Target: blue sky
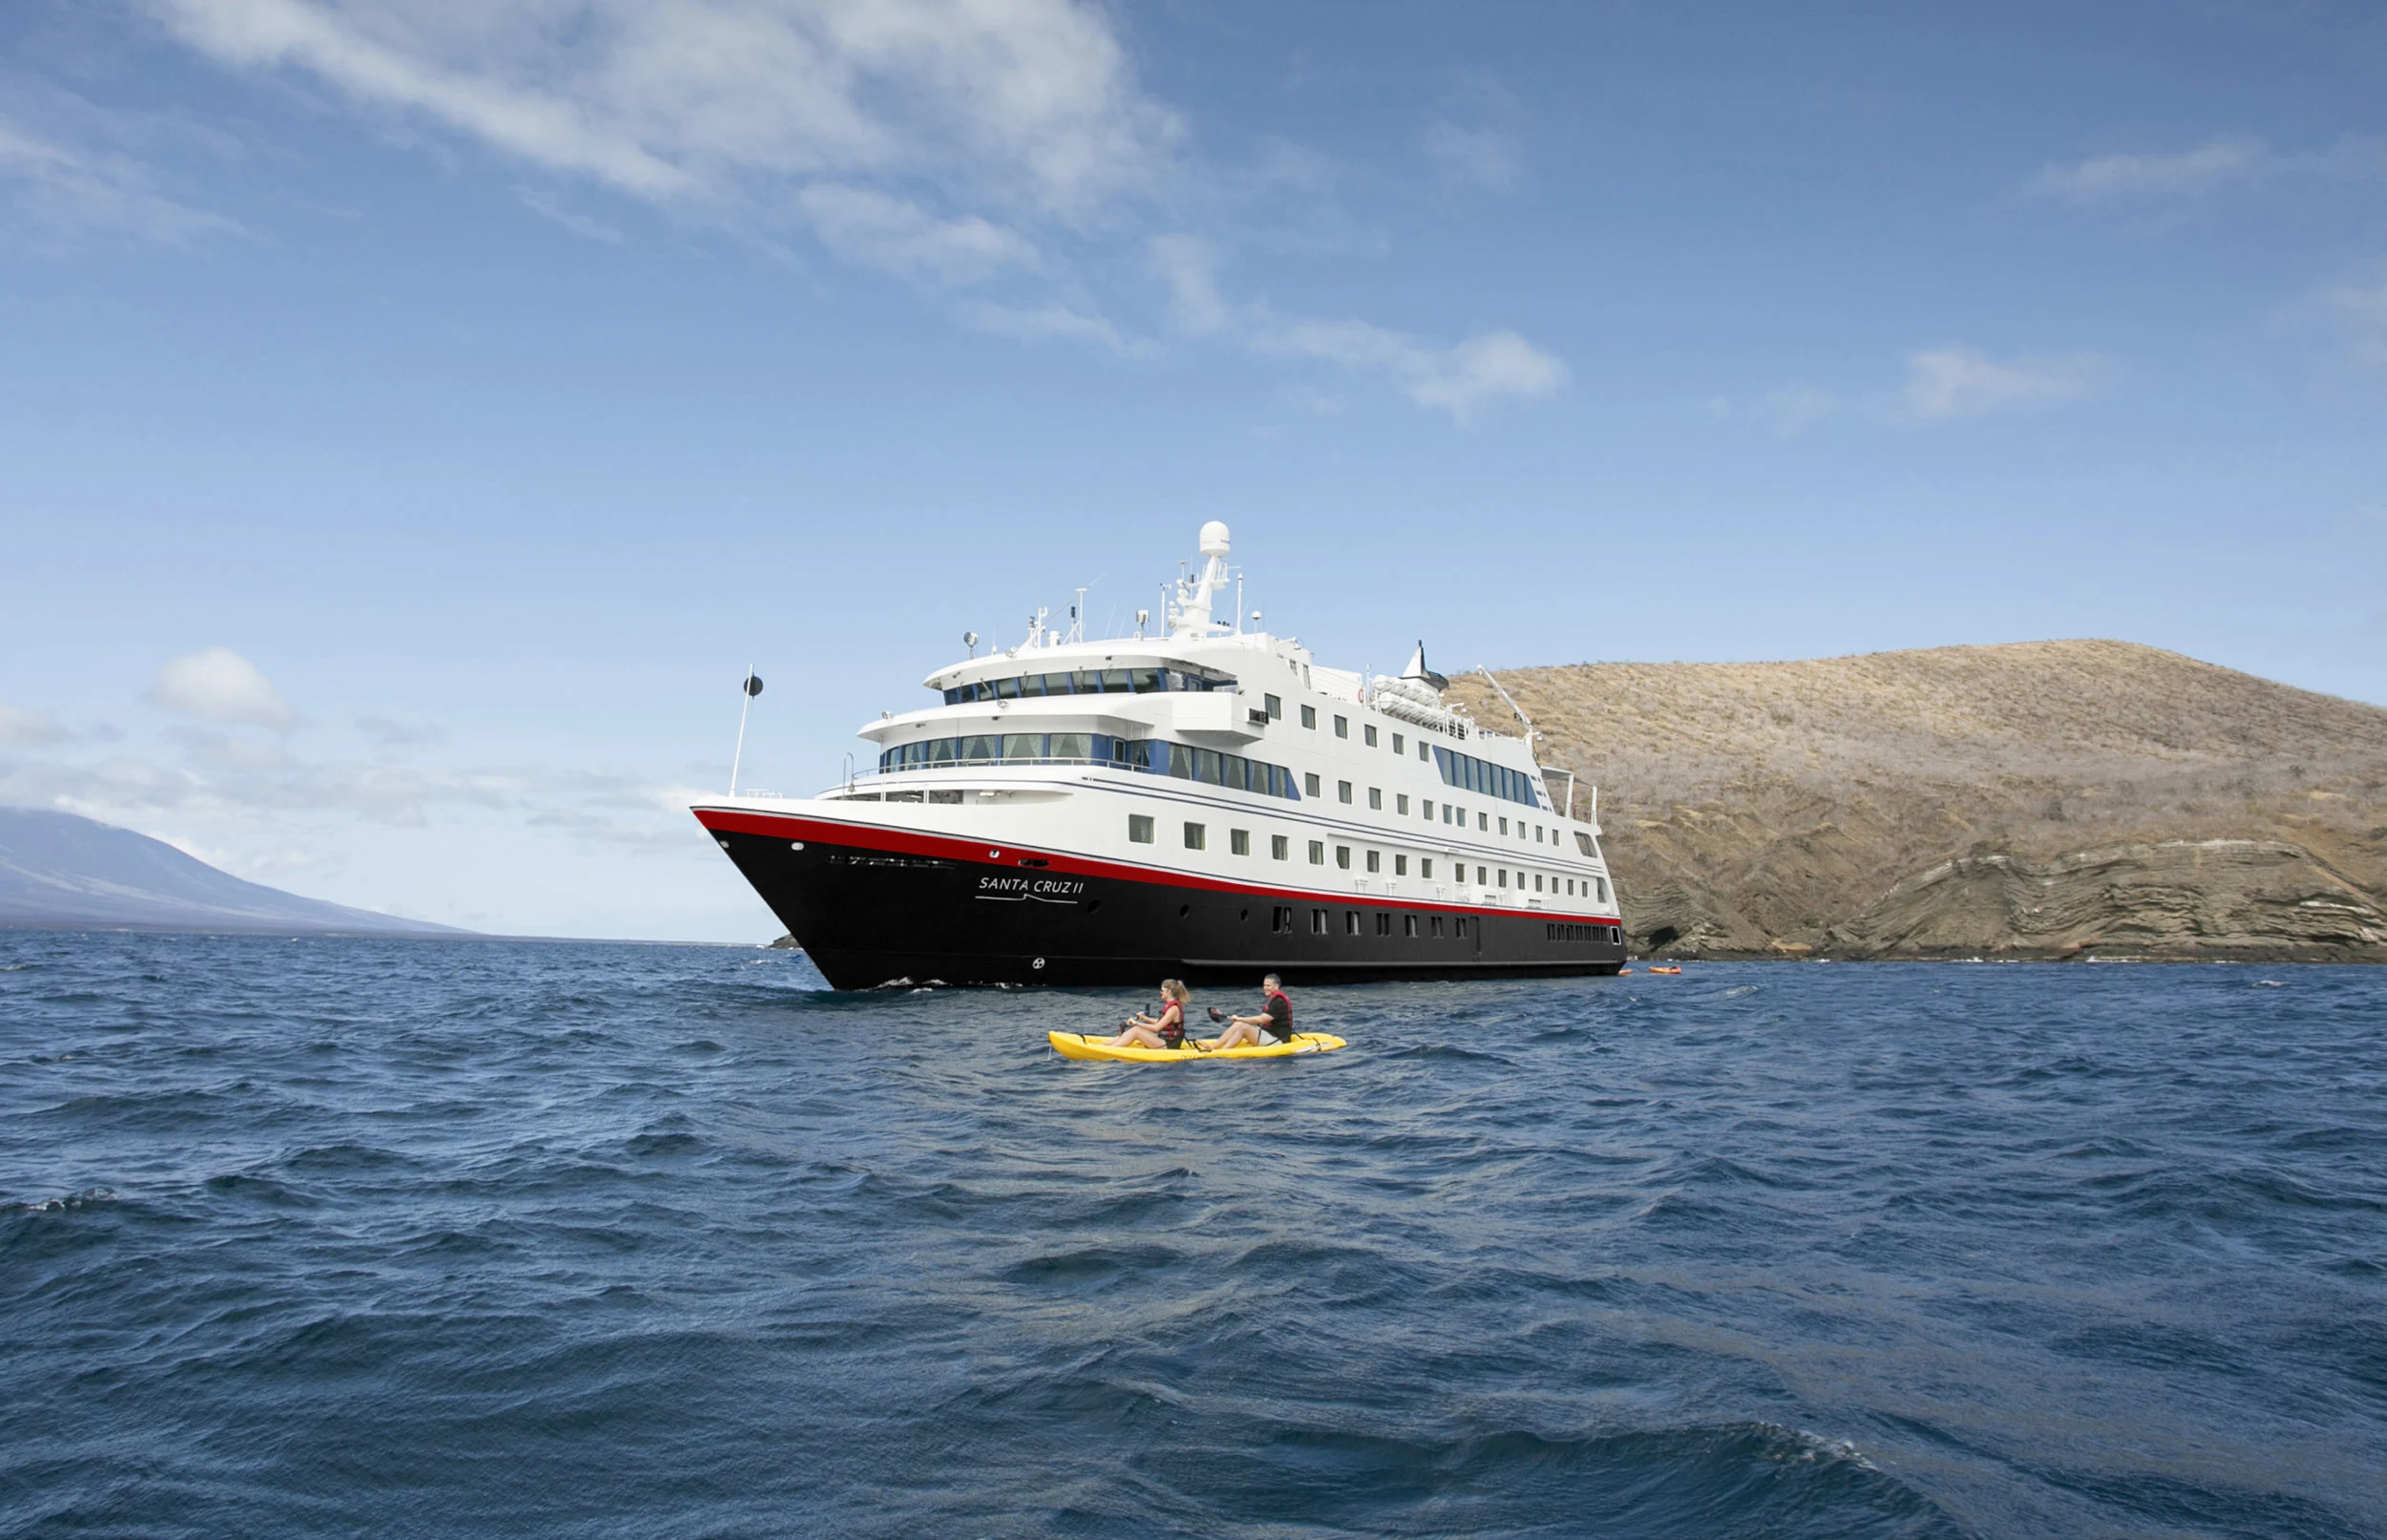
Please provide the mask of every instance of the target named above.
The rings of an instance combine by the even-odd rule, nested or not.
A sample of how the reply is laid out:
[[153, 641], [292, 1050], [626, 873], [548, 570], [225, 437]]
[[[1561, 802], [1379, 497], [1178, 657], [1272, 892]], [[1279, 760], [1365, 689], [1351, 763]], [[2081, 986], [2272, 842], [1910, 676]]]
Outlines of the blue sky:
[[1215, 517], [1233, 525], [1253, 604], [1343, 665], [1395, 666], [1422, 634], [1439, 665], [1788, 657], [2064, 636], [2120, 636], [2352, 698], [2387, 703], [2387, 19], [2376, 6], [1491, 7], [628, 0], [29, 0], [0, 11], [0, 797], [110, 817], [293, 891], [498, 931], [731, 939], [769, 936], [771, 921], [679, 807], [725, 778], [744, 665], [767, 679], [747, 750], [751, 783], [797, 791], [833, 781], [862, 720], [909, 706], [967, 628], [1005, 640], [1085, 583], [1094, 622], [1132, 614]]

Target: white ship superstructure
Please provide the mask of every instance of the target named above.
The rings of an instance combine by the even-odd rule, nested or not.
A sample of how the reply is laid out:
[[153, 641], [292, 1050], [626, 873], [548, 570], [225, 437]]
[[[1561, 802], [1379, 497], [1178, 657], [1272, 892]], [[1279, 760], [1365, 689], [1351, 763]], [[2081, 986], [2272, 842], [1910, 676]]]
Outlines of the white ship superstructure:
[[940, 667], [924, 681], [940, 704], [867, 724], [877, 766], [813, 798], [727, 797], [693, 809], [834, 983], [857, 987], [906, 979], [967, 982], [1149, 982], [1157, 976], [1445, 977], [1497, 973], [1613, 972], [1624, 959], [1619, 910], [1594, 823], [1573, 817], [1571, 784], [1554, 801], [1528, 737], [1486, 728], [1447, 704], [1420, 649], [1401, 677], [1368, 675], [1320, 665], [1301, 643], [1215, 617], [1232, 583], [1225, 525], [1201, 530], [1202, 570], [1177, 584], [1159, 635], [1094, 641], [1035, 622], [1019, 646]]

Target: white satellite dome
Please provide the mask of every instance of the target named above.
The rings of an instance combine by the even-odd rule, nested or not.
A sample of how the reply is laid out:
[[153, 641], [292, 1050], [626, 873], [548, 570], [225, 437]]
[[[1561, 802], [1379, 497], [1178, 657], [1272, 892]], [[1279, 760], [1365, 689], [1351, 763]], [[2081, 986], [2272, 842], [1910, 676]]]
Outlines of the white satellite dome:
[[1230, 554], [1230, 534], [1228, 526], [1224, 522], [1214, 520], [1205, 523], [1198, 533], [1198, 551], [1204, 558], [1224, 558]]

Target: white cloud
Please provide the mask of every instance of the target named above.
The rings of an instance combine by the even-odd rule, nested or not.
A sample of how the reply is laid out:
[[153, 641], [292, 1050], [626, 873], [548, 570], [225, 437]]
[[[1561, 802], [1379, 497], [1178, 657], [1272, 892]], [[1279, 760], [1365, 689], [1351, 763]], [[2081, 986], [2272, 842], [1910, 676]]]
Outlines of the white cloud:
[[161, 707], [209, 722], [251, 725], [285, 730], [295, 726], [295, 716], [275, 687], [245, 657], [220, 645], [177, 658], [161, 666], [148, 698]]
[[2046, 167], [2028, 184], [2033, 192], [2082, 203], [2133, 196], [2175, 196], [2207, 192], [2231, 182], [2256, 180], [2277, 169], [2278, 160], [2260, 139], [2223, 137], [2187, 151], [2154, 155], [2116, 154], [2093, 158], [2070, 165]]
[[2259, 138], [2224, 136], [2185, 151], [2151, 154], [2112, 154], [2042, 169], [2026, 186], [2033, 193], [2082, 204], [2132, 199], [2183, 198], [2209, 194], [2233, 185], [2251, 185], [2288, 175], [2317, 175], [2350, 179], [2387, 177], [2387, 139], [2350, 136], [2326, 149], [2297, 152], [2278, 152]]
[[355, 718], [356, 728], [385, 749], [418, 746], [440, 742], [446, 735], [445, 728], [434, 723], [406, 723], [379, 713], [368, 713]]
[[1507, 134], [1489, 129], [1468, 128], [1447, 120], [1430, 122], [1421, 138], [1426, 153], [1451, 179], [1496, 191], [1509, 189], [1518, 179], [1519, 166], [1514, 145]]
[[1848, 409], [1849, 403], [1843, 398], [1807, 385], [1793, 385], [1768, 393], [1758, 404], [1754, 413], [1775, 435], [1788, 437], [1799, 433]]
[[234, 222], [170, 199], [157, 190], [153, 174], [139, 160], [116, 151], [76, 144], [0, 116], [0, 210], [5, 210], [7, 232], [31, 246], [66, 249], [95, 234], [124, 235], [170, 244], [182, 244], [205, 235], [238, 231]]
[[1447, 411], [1463, 424], [1497, 398], [1546, 395], [1566, 384], [1571, 375], [1565, 364], [1509, 329], [1484, 332], [1448, 347], [1438, 347], [1364, 321], [1284, 316], [1263, 304], [1233, 305], [1220, 296], [1214, 255], [1206, 244], [1189, 236], [1157, 237], [1151, 244], [1151, 264], [1169, 287], [1179, 329], [1194, 337], [1222, 337], [1262, 356], [1320, 361], [1386, 376], [1414, 403]]
[[[460, 136], [515, 160], [698, 221], [769, 237], [797, 224], [843, 261], [902, 278], [940, 296], [963, 326], [1030, 341], [1067, 339], [1128, 354], [1145, 352], [1095, 301], [1130, 271], [1148, 304], [1154, 271], [1182, 335], [1233, 339], [1255, 356], [1322, 360], [1386, 375], [1412, 401], [1465, 421], [1495, 400], [1545, 394], [1566, 382], [1566, 365], [1510, 329], [1491, 329], [1444, 347], [1362, 323], [1285, 317], [1219, 295], [1202, 243], [1180, 236], [1146, 241], [1161, 208], [1236, 209], [1259, 191], [1307, 209], [1320, 201], [1294, 190], [1325, 175], [1317, 158], [1282, 145], [1241, 190], [1199, 174], [1184, 156], [1180, 116], [1144, 90], [1118, 27], [1121, 11], [1097, 0], [135, 0], [182, 42], [229, 68], [322, 81], [371, 114]], [[1426, 150], [1456, 174], [1489, 186], [1513, 179], [1516, 158], [1501, 133], [1446, 121], [1426, 133]], [[591, 239], [619, 240], [618, 230], [548, 196], [523, 194], [531, 208]]]
[[517, 192], [526, 206], [561, 227], [584, 238], [607, 244], [621, 244], [624, 238], [620, 230], [602, 221], [564, 207], [554, 196], [542, 190], [532, 188], [520, 188]]
[[1883, 422], [1930, 425], [2085, 399], [2107, 387], [2117, 370], [2111, 360], [2090, 353], [1996, 361], [1971, 348], [1951, 346], [1909, 354], [1906, 383], [1893, 393], [1850, 396], [1802, 383], [1772, 391], [1759, 401], [1752, 414], [1779, 436], [1793, 436], [1834, 417], [1848, 415]]
[[969, 306], [961, 312], [967, 324], [982, 331], [1027, 342], [1070, 341], [1095, 344], [1126, 356], [1145, 356], [1151, 351], [1150, 344], [1126, 336], [1109, 320], [1056, 303], [1030, 307], [1009, 306], [988, 303]]
[[687, 0], [663, 7], [633, 0], [530, 0], [526, 3], [422, 5], [397, 0], [147, 0], [150, 9], [183, 41], [229, 66], [306, 73], [372, 106], [432, 120], [549, 171], [593, 177], [629, 195], [663, 202], [734, 199], [748, 178], [957, 175], [1044, 209], [1074, 214], [1138, 183], [1167, 158], [1179, 131], [1174, 116], [1144, 95], [1105, 11], [1071, 0]]
[[2096, 392], [2112, 377], [2112, 364], [2097, 355], [2082, 354], [1998, 363], [1967, 347], [1950, 347], [1920, 351], [1910, 356], [1908, 382], [1895, 402], [1898, 413], [1920, 422], [1936, 422], [2076, 400]]
[[40, 746], [60, 742], [66, 735], [53, 719], [45, 713], [18, 708], [0, 701], [0, 743], [26, 746]]
[[1035, 268], [1039, 261], [1035, 246], [1023, 237], [975, 215], [943, 220], [910, 201], [870, 189], [830, 182], [814, 182], [800, 191], [796, 202], [815, 233], [833, 250], [858, 264], [943, 286], [963, 286], [982, 283], [1010, 268]]
[[2364, 276], [2330, 286], [2320, 295], [2328, 315], [2343, 334], [2356, 358], [2368, 366], [2387, 367], [2387, 264], [2382, 264]]

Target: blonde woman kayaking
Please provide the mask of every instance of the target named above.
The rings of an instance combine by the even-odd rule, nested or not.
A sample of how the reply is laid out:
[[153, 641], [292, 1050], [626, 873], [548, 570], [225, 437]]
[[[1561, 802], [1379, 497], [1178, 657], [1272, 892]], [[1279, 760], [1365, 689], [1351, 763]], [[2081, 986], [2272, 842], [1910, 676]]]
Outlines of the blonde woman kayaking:
[[1111, 1047], [1138, 1045], [1150, 1048], [1174, 1050], [1185, 1046], [1188, 1041], [1184, 1019], [1191, 993], [1180, 980], [1167, 979], [1160, 983], [1161, 1001], [1156, 1014], [1150, 1016], [1139, 1013], [1131, 1017], [1117, 1035], [1105, 1044]]

